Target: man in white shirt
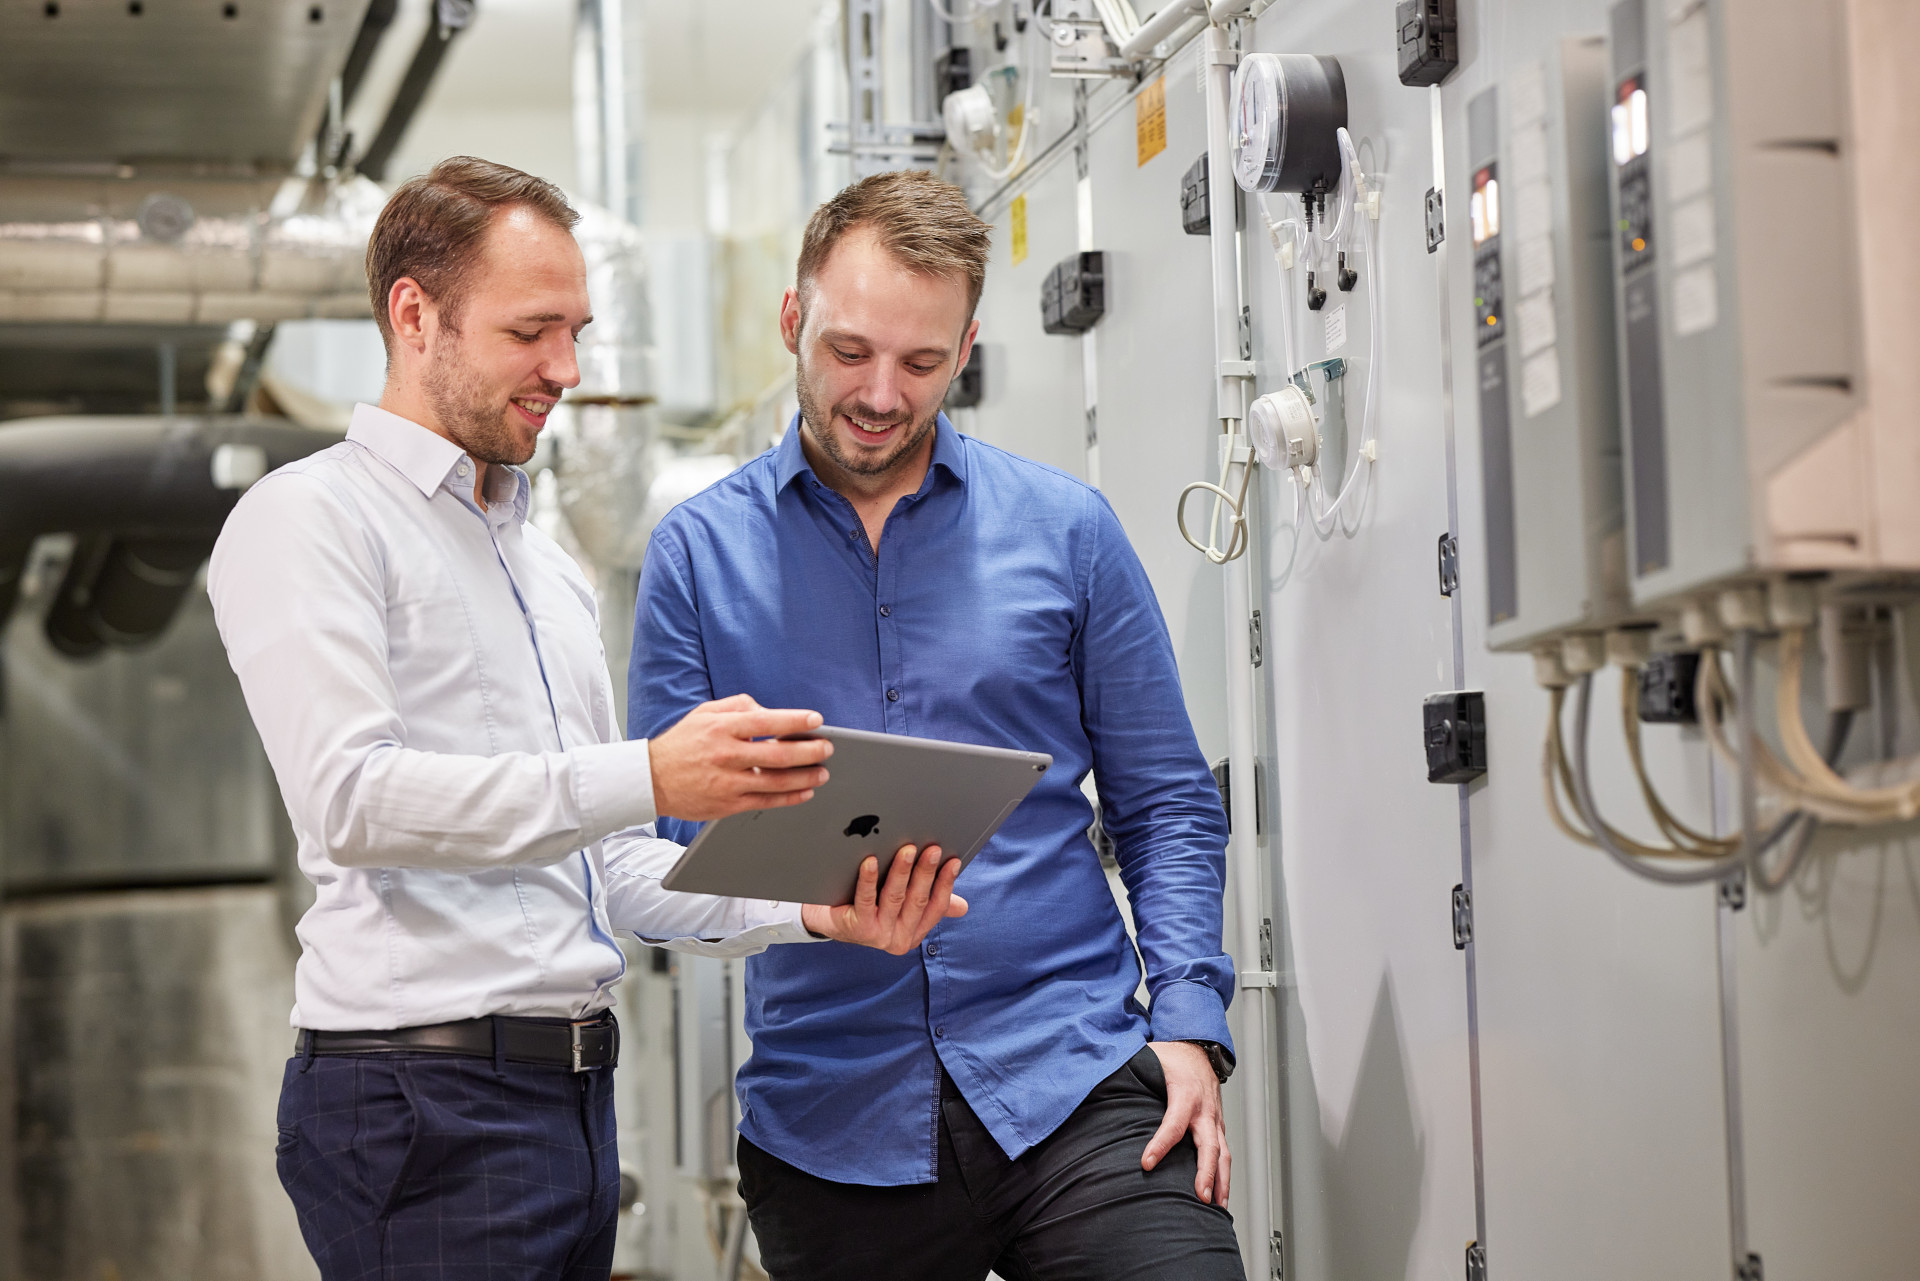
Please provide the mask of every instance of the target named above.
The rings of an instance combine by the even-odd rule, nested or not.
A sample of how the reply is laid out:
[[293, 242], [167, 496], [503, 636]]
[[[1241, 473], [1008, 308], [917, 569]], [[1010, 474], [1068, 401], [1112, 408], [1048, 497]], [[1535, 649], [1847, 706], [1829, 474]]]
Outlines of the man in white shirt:
[[950, 892], [959, 861], [902, 848], [882, 885], [870, 859], [854, 904], [837, 908], [671, 894], [658, 883], [680, 850], [652, 833], [656, 813], [696, 820], [805, 801], [826, 776], [827, 743], [774, 741], [821, 723], [815, 712], [762, 709], [744, 696], [704, 705], [650, 741], [620, 741], [592, 590], [577, 565], [526, 520], [530, 483], [520, 470], [559, 394], [579, 381], [573, 341], [591, 317], [573, 210], [552, 185], [500, 165], [459, 157], [400, 187], [380, 217], [367, 250], [370, 291], [389, 357], [381, 406], [358, 405], [345, 442], [265, 477], [236, 506], [213, 553], [208, 585], [223, 638], [286, 801], [316, 901], [301, 922], [293, 1024], [301, 1030], [280, 1101], [278, 1165], [323, 1278], [606, 1279], [612, 1251], [618, 1182], [610, 1085], [618, 1038], [608, 1007], [625, 965], [616, 930], [684, 950], [735, 956], [822, 936], [905, 953], [965, 902]]

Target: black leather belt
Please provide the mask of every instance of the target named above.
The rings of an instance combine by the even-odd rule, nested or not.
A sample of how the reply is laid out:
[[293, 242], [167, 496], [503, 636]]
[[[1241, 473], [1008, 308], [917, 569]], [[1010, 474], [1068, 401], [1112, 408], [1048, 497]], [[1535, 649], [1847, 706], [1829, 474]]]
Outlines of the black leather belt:
[[295, 1053], [302, 1056], [364, 1055], [406, 1052], [447, 1054], [483, 1058], [499, 1057], [511, 1062], [567, 1067], [575, 1073], [617, 1065], [620, 1036], [617, 1023], [609, 1012], [591, 1020], [573, 1022], [501, 1016], [398, 1029], [371, 1031], [332, 1031], [301, 1029]]

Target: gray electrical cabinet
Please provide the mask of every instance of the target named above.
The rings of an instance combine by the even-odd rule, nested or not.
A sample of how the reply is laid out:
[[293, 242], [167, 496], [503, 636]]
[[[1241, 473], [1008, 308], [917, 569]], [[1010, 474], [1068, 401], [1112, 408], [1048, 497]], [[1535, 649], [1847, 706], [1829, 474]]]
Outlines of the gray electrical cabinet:
[[[1912, 496], [1876, 495], [1875, 472], [1891, 457], [1913, 451], [1913, 410], [1881, 397], [1878, 424], [1869, 412], [1857, 182], [1854, 101], [1868, 100], [1855, 82], [1848, 46], [1850, 12], [1874, 8], [1827, 0], [1623, 0], [1611, 9], [1610, 163], [1632, 596], [1639, 605], [1669, 608], [1702, 589], [1785, 571], [1870, 569], [1920, 561], [1920, 540], [1887, 538], [1917, 520]], [[1877, 79], [1889, 106], [1914, 99], [1904, 73]], [[1911, 137], [1895, 154], [1896, 190], [1912, 185]]]
[[1597, 36], [1556, 38], [1543, 57], [1523, 61], [1467, 104], [1477, 388], [1481, 435], [1490, 648], [1527, 649], [1571, 632], [1596, 631], [1619, 624], [1627, 612], [1622, 492], [1606, 197], [1607, 65], [1604, 38]]

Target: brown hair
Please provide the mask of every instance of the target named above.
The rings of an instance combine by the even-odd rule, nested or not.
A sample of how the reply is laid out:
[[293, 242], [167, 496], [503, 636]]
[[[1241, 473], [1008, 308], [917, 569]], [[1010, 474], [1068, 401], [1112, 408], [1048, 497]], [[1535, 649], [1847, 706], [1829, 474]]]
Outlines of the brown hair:
[[840, 239], [854, 228], [871, 228], [881, 243], [905, 268], [924, 275], [961, 275], [967, 286], [969, 320], [982, 293], [988, 259], [990, 227], [970, 210], [962, 189], [921, 170], [898, 170], [873, 175], [843, 189], [815, 210], [805, 230], [797, 268], [797, 286], [804, 312], [807, 289]]
[[366, 274], [375, 318], [384, 342], [392, 342], [387, 303], [395, 281], [411, 277], [442, 308], [442, 323], [456, 329], [468, 277], [495, 214], [506, 207], [525, 206], [564, 230], [571, 230], [580, 218], [557, 186], [516, 169], [468, 156], [443, 159], [428, 174], [410, 179], [395, 190], [376, 221], [366, 251]]

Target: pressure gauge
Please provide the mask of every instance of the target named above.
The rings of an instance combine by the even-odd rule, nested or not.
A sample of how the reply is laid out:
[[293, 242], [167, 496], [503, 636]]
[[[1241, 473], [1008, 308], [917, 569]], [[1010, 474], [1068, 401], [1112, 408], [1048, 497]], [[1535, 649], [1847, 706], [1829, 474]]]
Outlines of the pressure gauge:
[[993, 101], [984, 86], [976, 84], [949, 94], [943, 101], [943, 119], [948, 139], [957, 151], [967, 154], [991, 157], [999, 145], [1000, 125]]
[[1338, 185], [1342, 163], [1335, 131], [1348, 124], [1344, 76], [1338, 61], [1330, 57], [1253, 53], [1244, 57], [1236, 73], [1232, 95], [1232, 166], [1237, 183], [1246, 191], [1329, 192]]
[[1313, 465], [1317, 460], [1318, 437], [1311, 399], [1297, 384], [1286, 383], [1277, 391], [1258, 397], [1249, 408], [1248, 421], [1250, 443], [1259, 462], [1270, 469], [1281, 470]]

